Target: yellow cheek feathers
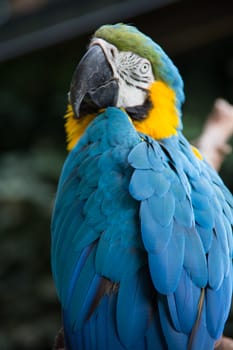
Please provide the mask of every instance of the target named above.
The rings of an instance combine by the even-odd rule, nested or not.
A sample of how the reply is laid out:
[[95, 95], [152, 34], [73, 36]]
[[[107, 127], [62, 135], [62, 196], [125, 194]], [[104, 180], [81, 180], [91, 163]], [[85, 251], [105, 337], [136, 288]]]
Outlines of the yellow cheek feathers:
[[152, 107], [148, 114], [147, 118], [141, 121], [133, 121], [134, 126], [138, 131], [146, 134], [150, 136], [155, 139], [161, 139], [170, 137], [177, 134], [177, 129], [179, 125], [179, 120], [178, 111], [176, 107], [176, 97], [175, 92], [162, 81], [156, 81], [150, 86], [149, 91], [149, 96], [152, 103]]
[[78, 141], [85, 131], [90, 122], [95, 118], [95, 115], [89, 115], [85, 116], [85, 118], [78, 119], [74, 118], [74, 114], [71, 105], [69, 104], [67, 108], [67, 112], [65, 116], [66, 121], [65, 122], [65, 127], [67, 138], [67, 150], [70, 151], [72, 150]]
[[[149, 111], [148, 116], [142, 121], [131, 120], [137, 131], [144, 133], [155, 139], [161, 139], [170, 137], [177, 134], [177, 130], [179, 123], [178, 111], [176, 107], [176, 99], [175, 92], [162, 81], [157, 81], [152, 83], [149, 90], [149, 96], [153, 107]], [[71, 105], [69, 103], [65, 117], [66, 120], [65, 127], [67, 138], [67, 149], [68, 151], [72, 150], [85, 131], [90, 122], [95, 118], [95, 115], [88, 115], [80, 119], [75, 119]]]

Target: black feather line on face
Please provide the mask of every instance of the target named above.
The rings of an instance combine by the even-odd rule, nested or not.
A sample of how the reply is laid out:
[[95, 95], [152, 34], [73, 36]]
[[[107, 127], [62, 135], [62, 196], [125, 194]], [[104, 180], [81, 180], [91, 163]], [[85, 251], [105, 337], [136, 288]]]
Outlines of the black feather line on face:
[[151, 101], [147, 98], [144, 103], [145, 104], [131, 107], [127, 107], [126, 110], [126, 111], [132, 119], [140, 121], [146, 119], [148, 112], [151, 109], [152, 105]]

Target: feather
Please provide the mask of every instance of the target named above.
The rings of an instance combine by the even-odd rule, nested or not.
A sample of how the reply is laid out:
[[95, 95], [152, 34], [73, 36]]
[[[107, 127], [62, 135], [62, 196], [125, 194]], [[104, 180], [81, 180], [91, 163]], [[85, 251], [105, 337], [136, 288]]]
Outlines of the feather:
[[132, 196], [137, 200], [142, 200], [146, 199], [150, 197], [155, 193], [160, 197], [164, 196], [168, 191], [170, 187], [170, 182], [165, 178], [163, 174], [155, 172], [155, 171], [149, 169], [145, 170], [140, 169], [134, 172], [130, 182], [129, 190]]
[[226, 201], [224, 201], [223, 204], [223, 211], [225, 215], [228, 219], [231, 224], [233, 225], [233, 211], [232, 209]]
[[156, 197], [158, 196], [153, 196], [149, 198], [142, 202], [142, 206], [143, 205], [147, 206], [147, 210], [149, 210], [154, 220], [160, 224], [162, 226], [166, 226], [170, 224], [173, 218], [174, 213], [175, 209], [175, 200], [173, 195], [169, 192], [166, 195], [161, 198]]
[[184, 259], [184, 254], [185, 240], [184, 233], [179, 231], [174, 225], [172, 235], [170, 240], [165, 250], [161, 254], [156, 254], [148, 253], [149, 267], [152, 280], [155, 287], [160, 293], [164, 294], [168, 294], [174, 292], [179, 282], [182, 271], [182, 267]]
[[[182, 163], [182, 166], [186, 174], [190, 180], [195, 179], [199, 177], [199, 166], [195, 167], [196, 164], [199, 164], [195, 161], [197, 160], [193, 157], [194, 161], [193, 162], [190, 158], [192, 157], [192, 151], [189, 150], [188, 154], [188, 158], [184, 153], [184, 146], [183, 148], [182, 146], [183, 150], [179, 151], [178, 149], [176, 157], [180, 157], [179, 158]], [[188, 147], [190, 147], [189, 145]]]
[[93, 248], [93, 244], [88, 246], [82, 251], [82, 252], [78, 260], [74, 270], [72, 276], [69, 286], [69, 289], [67, 297], [68, 303], [72, 296], [75, 285], [85, 264]]
[[143, 243], [146, 249], [150, 253], [162, 253], [164, 249], [166, 249], [168, 243], [171, 237], [173, 228], [173, 220], [166, 226], [162, 226], [156, 222], [151, 212], [148, 208], [148, 203], [145, 201], [141, 203], [140, 209], [141, 227], [142, 237]]
[[171, 323], [171, 320], [168, 307], [167, 304], [166, 297], [164, 296], [160, 296], [158, 302], [159, 312], [162, 329], [166, 340], [168, 350], [176, 350], [187, 349], [188, 341], [188, 337], [186, 334], [176, 331], [174, 327]]
[[151, 169], [151, 165], [147, 154], [147, 146], [145, 142], [140, 142], [135, 146], [129, 154], [128, 159], [129, 164], [134, 168], [136, 169], [140, 169], [144, 170], [147, 169]]
[[189, 344], [188, 350], [201, 350], [212, 349], [214, 348], [214, 344], [216, 340], [210, 335], [207, 329], [206, 320], [206, 304], [205, 299], [203, 303], [202, 309], [200, 312], [200, 317], [198, 321], [197, 327], [195, 328], [191, 342]]
[[186, 195], [185, 189], [184, 188], [180, 182], [176, 174], [175, 180], [172, 182], [172, 186], [171, 190], [173, 194], [176, 199], [176, 200], [181, 202], [185, 201]]
[[193, 224], [194, 218], [192, 209], [190, 203], [189, 199], [186, 196], [185, 200], [181, 201], [177, 200], [175, 202], [175, 211], [174, 216], [176, 221], [179, 225], [184, 226], [190, 228]]
[[199, 210], [197, 207], [194, 211], [195, 219], [196, 223], [206, 229], [213, 229], [214, 225], [214, 215], [213, 210], [211, 206], [209, 206], [208, 211], [203, 210]]
[[[83, 202], [78, 202], [74, 201], [70, 208], [65, 208], [65, 214], [59, 216], [64, 220], [59, 221], [56, 228], [57, 232], [56, 240], [53, 241], [53, 247], [52, 266], [55, 276], [57, 276], [57, 272], [61, 269], [66, 260], [66, 253], [68, 248], [72, 241], [73, 237], [75, 233], [76, 227], [77, 222], [81, 221], [81, 215], [83, 204]], [[66, 235], [67, 227], [70, 227], [69, 233]]]
[[196, 226], [195, 226], [201, 240], [205, 253], [208, 253], [212, 243], [213, 235], [213, 229], [206, 229], [202, 227], [196, 223]]
[[[109, 314], [110, 304], [114, 304], [112, 303], [114, 302], [110, 300], [114, 297], [105, 295], [102, 299], [95, 313], [92, 317], [89, 322], [93, 323], [92, 327], [95, 326], [96, 328], [96, 335], [95, 342], [93, 348], [94, 349], [97, 347], [98, 350], [107, 350], [111, 348], [110, 344], [112, 341], [112, 346], [116, 341], [120, 350], [121, 348], [121, 344], [117, 341], [115, 324], [109, 319], [111, 314], [115, 315], [115, 304], [113, 309], [111, 306], [112, 311]], [[113, 345], [113, 349], [115, 348]]]
[[154, 316], [150, 323], [146, 336], [146, 349], [149, 350], [154, 350], [155, 348], [155, 343], [156, 345], [156, 350], [163, 350], [167, 348], [166, 341], [165, 343], [165, 338], [163, 334], [161, 326], [160, 321], [158, 314], [158, 310], [155, 311]]
[[80, 227], [79, 226], [73, 237], [73, 242], [72, 240], [73, 247], [73, 251], [79, 252], [80, 251], [87, 246], [99, 238], [100, 234], [101, 233], [97, 231], [86, 223], [87, 222], [83, 221]]
[[224, 221], [222, 220], [221, 216], [217, 216], [215, 219], [215, 224], [214, 235], [215, 233], [219, 242], [220, 248], [222, 252], [223, 253], [221, 254], [226, 256], [224, 263], [225, 267], [225, 271], [229, 271], [228, 270], [230, 264], [229, 263], [228, 255], [229, 257], [231, 254], [230, 247], [228, 243], [228, 238], [227, 231], [224, 225]]
[[91, 328], [95, 330], [96, 334], [96, 336], [93, 340], [93, 350], [96, 348], [100, 350], [102, 349], [104, 350], [108, 350], [108, 345], [109, 333], [108, 335], [109, 330], [112, 326], [113, 325], [109, 324], [108, 317], [109, 297], [105, 295], [106, 296], [103, 296], [97, 308], [91, 317], [88, 321], [88, 324], [89, 322]]
[[169, 310], [171, 317], [174, 328], [176, 331], [181, 332], [183, 331], [181, 327], [180, 320], [178, 316], [177, 309], [176, 301], [175, 300], [174, 293], [171, 293], [167, 295], [167, 299]]
[[67, 296], [68, 296], [69, 287], [69, 283], [72, 278], [72, 275], [75, 269], [75, 267], [79, 258], [81, 254], [81, 252], [77, 253], [72, 252], [69, 256], [69, 258], [68, 259], [66, 254], [66, 259], [64, 263], [63, 261], [63, 265], [59, 266], [61, 270], [57, 272], [59, 272], [59, 278], [57, 284], [57, 288], [59, 293], [59, 297], [62, 303], [62, 307], [66, 307], [68, 300]]
[[110, 169], [108, 172], [104, 172], [101, 176], [99, 180], [99, 189], [105, 192], [109, 191], [110, 197], [110, 198], [114, 198], [114, 196], [120, 191], [118, 190], [122, 190], [123, 182], [123, 176], [122, 172]]
[[206, 177], [202, 176], [192, 180], [192, 186], [196, 192], [202, 194], [200, 195], [204, 195], [208, 198], [212, 198], [212, 197], [214, 193], [213, 187]]
[[99, 234], [105, 229], [106, 225], [106, 217], [103, 212], [102, 209], [102, 198], [100, 195], [100, 190], [92, 192], [85, 204], [83, 211], [83, 212], [85, 219], [85, 225], [87, 225], [87, 227], [91, 227], [95, 229], [93, 230], [99, 233]]
[[[110, 146], [114, 147], [118, 145], [123, 145], [127, 148], [136, 146], [141, 141], [138, 135], [130, 121], [128, 115], [120, 109], [113, 107], [108, 107], [105, 112], [105, 116], [107, 121], [106, 136], [109, 142]], [[111, 123], [109, 123], [109, 119], [111, 119]], [[101, 135], [101, 133], [98, 134]]]
[[198, 287], [203, 288], [206, 286], [208, 278], [207, 263], [205, 254], [202, 243], [194, 227], [191, 229], [186, 229], [185, 236], [185, 244], [184, 263], [184, 267], [187, 272], [192, 280]]
[[119, 290], [117, 305], [117, 327], [120, 339], [126, 348], [129, 348], [135, 344], [137, 344], [146, 332], [152, 312], [152, 303], [150, 302], [152, 294], [148, 272], [144, 267], [143, 269], [132, 275], [128, 274], [126, 278], [122, 279]]
[[[232, 219], [232, 198], [215, 172], [203, 161], [197, 158], [181, 132], [180, 106], [183, 100], [182, 83], [178, 72], [168, 58], [156, 44], [133, 28], [117, 24], [98, 31], [98, 37], [119, 45], [119, 50], [124, 51], [125, 46], [144, 53], [145, 57], [150, 60], [157, 80], [149, 88], [150, 103], [157, 101], [141, 124], [131, 122], [128, 115], [121, 108], [109, 107], [89, 120], [89, 124], [65, 163], [59, 183], [52, 225], [52, 268], [63, 309], [65, 334], [67, 349], [110, 350], [146, 350], [159, 349], [196, 350], [213, 348], [214, 340], [222, 331], [229, 309], [232, 290], [232, 269], [233, 243], [231, 227]], [[155, 140], [146, 134], [157, 135], [160, 141]], [[159, 105], [159, 114], [152, 116]], [[111, 37], [114, 30], [118, 37]], [[161, 140], [161, 135], [170, 136]], [[141, 46], [135, 44], [140, 39]], [[163, 118], [157, 118], [160, 113]]]
[[232, 227], [228, 219], [228, 218], [224, 217], [226, 216], [224, 215], [223, 214], [222, 219], [224, 223], [224, 226], [226, 231], [228, 244], [229, 249], [230, 257], [233, 258], [233, 242]]
[[222, 255], [222, 250], [221, 252], [219, 241], [215, 234], [214, 236], [213, 234], [213, 239], [211, 247], [208, 254], [208, 263], [209, 283], [210, 287], [216, 290], [221, 286], [225, 274], [224, 267], [224, 263], [225, 255]]
[[192, 192], [192, 205], [196, 208], [200, 210], [207, 210], [210, 205], [210, 201], [209, 198], [197, 192], [193, 191]]
[[109, 240], [108, 238], [109, 232], [116, 230], [116, 226], [110, 226], [102, 236], [98, 244], [96, 256], [96, 269], [98, 273], [105, 276], [115, 282], [118, 282], [126, 275], [134, 273], [145, 261], [145, 254], [140, 250], [135, 247], [131, 246], [127, 248], [118, 240]]
[[94, 266], [95, 250], [93, 250], [89, 256], [74, 286], [71, 297], [69, 303], [69, 310], [71, 323], [75, 329], [80, 329], [87, 318], [90, 309], [101, 282], [101, 277], [95, 273]]
[[179, 283], [175, 292], [167, 297], [168, 301], [169, 309], [172, 320], [176, 330], [181, 331], [186, 334], [190, 334], [196, 320], [197, 316], [198, 305], [200, 296], [200, 288], [197, 287], [190, 278], [185, 270], [183, 268], [181, 277]]
[[224, 279], [220, 287], [216, 290], [211, 288], [207, 288], [206, 297], [206, 321], [208, 330], [212, 338], [217, 339], [221, 336], [223, 331], [224, 325], [228, 315], [231, 303], [231, 298], [232, 278], [232, 274]]
[[[100, 157], [99, 156], [98, 168], [102, 176], [107, 173], [108, 173], [109, 170], [119, 171], [121, 167], [120, 168], [122, 162], [124, 164], [122, 161], [122, 147], [116, 147], [117, 153], [120, 152], [118, 159], [117, 160], [117, 156], [113, 151], [113, 149], [110, 149], [102, 153]], [[128, 150], [123, 149], [124, 153]], [[123, 153], [123, 158], [125, 158], [125, 153], [124, 155]]]
[[82, 178], [84, 177], [92, 186], [97, 185], [98, 181], [99, 173], [98, 165], [99, 163], [100, 155], [94, 157], [92, 156], [86, 157], [84, 161], [81, 164], [78, 169], [78, 173], [80, 178]]
[[162, 172], [164, 171], [164, 167], [166, 164], [165, 160], [165, 156], [161, 149], [161, 146], [157, 143], [153, 142], [152, 144], [151, 139], [147, 138], [144, 140], [147, 142], [145, 142], [147, 146], [147, 156], [153, 170], [155, 171]]

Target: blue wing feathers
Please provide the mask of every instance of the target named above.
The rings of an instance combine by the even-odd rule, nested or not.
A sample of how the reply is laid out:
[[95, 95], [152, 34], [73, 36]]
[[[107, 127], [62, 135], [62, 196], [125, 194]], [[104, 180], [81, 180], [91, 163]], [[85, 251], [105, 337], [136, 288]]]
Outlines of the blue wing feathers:
[[[180, 326], [179, 330], [176, 326], [176, 329], [181, 331], [186, 334], [190, 334], [197, 318], [198, 306], [199, 301], [201, 292], [199, 287], [197, 287], [195, 283], [191, 280], [186, 271], [183, 268], [181, 277], [178, 285], [176, 291], [172, 294], [168, 296], [168, 301], [171, 317], [174, 323], [174, 317], [176, 317]], [[174, 300], [173, 303], [173, 308], [172, 310], [169, 301], [170, 298]]]
[[137, 144], [130, 153], [128, 157], [128, 161], [131, 166], [136, 169], [140, 169], [144, 170], [147, 169], [151, 169], [152, 166], [148, 158], [147, 154], [147, 150], [148, 148], [145, 142], [141, 142]]
[[183, 201], [177, 200], [176, 199], [175, 206], [175, 210], [174, 215], [175, 219], [179, 225], [186, 227], [191, 228], [193, 224], [194, 218], [193, 212], [189, 198], [186, 196]]
[[194, 335], [191, 342], [190, 343], [190, 350], [201, 350], [214, 349], [214, 344], [217, 338], [213, 338], [209, 333], [207, 328], [206, 309], [206, 302], [204, 301], [202, 310], [201, 312], [200, 319], [197, 324], [197, 326], [195, 330]]
[[166, 248], [162, 253], [154, 254], [148, 253], [149, 266], [153, 283], [155, 287], [159, 292], [163, 294], [167, 294], [172, 293], [176, 289], [181, 275], [184, 258], [185, 237], [182, 231], [178, 230], [174, 226], [172, 235], [170, 240]]
[[[66, 160], [59, 183], [52, 223], [52, 269], [63, 308], [64, 327], [67, 349], [120, 350], [150, 350], [155, 349], [189, 350], [212, 349], [215, 341], [221, 334], [229, 311], [232, 291], [232, 262], [233, 252], [232, 225], [233, 217], [232, 212], [233, 204], [231, 195], [217, 175], [205, 161], [199, 161], [182, 135], [158, 142], [145, 135], [137, 133], [124, 112], [115, 108], [109, 108], [91, 122], [84, 135]], [[201, 289], [205, 290], [205, 298], [198, 323], [197, 317], [201, 293]], [[103, 278], [115, 287], [103, 289]]]
[[92, 249], [93, 249], [93, 245], [89, 245], [83, 250], [78, 260], [72, 275], [72, 278], [70, 282], [69, 287], [67, 298], [69, 300], [71, 299], [76, 282], [79, 277], [82, 270], [86, 261], [90, 254]]
[[[77, 203], [75, 200], [69, 209], [69, 211], [67, 208], [67, 211], [66, 215], [59, 215], [59, 219], [56, 226], [57, 234], [56, 239], [57, 240], [53, 239], [53, 244], [54, 258], [52, 261], [52, 265], [55, 266], [58, 264], [57, 268], [60, 270], [60, 266], [59, 266], [61, 263], [61, 266], [65, 263], [66, 255], [65, 253], [70, 244], [72, 244], [73, 237], [75, 233], [76, 227], [76, 223], [80, 221], [81, 221], [81, 208], [83, 207], [83, 203], [81, 202]], [[70, 224], [70, 229], [69, 234], [66, 238], [66, 236], [62, 234], [66, 229]]]
[[148, 210], [150, 210], [154, 218], [154, 220], [162, 226], [168, 226], [171, 222], [173, 219], [175, 208], [175, 200], [173, 196], [170, 192], [168, 192], [162, 197], [152, 196], [146, 200], [147, 204]]
[[208, 254], [208, 263], [209, 283], [210, 287], [214, 289], [215, 290], [219, 289], [219, 288], [222, 283], [224, 276], [224, 261], [225, 255], [222, 256], [222, 252], [217, 238], [214, 234], [212, 244], [210, 250]]
[[[215, 224], [215, 228], [214, 232], [218, 240], [218, 243], [220, 247], [222, 254], [224, 254], [228, 256], [231, 256], [231, 249], [229, 244], [227, 228], [224, 224], [224, 221], [220, 214], [216, 217]], [[228, 261], [228, 259], [224, 259], [227, 261]]]
[[161, 334], [163, 334], [161, 326], [160, 320], [157, 309], [156, 312], [155, 311], [154, 316], [149, 326], [146, 336], [146, 345], [145, 349], [150, 350], [154, 350], [155, 348], [155, 343], [156, 345], [156, 350], [162, 350], [167, 349], [167, 346], [164, 337], [161, 336]]
[[148, 202], [144, 201], [140, 207], [140, 217], [144, 219], [141, 222], [141, 227], [142, 237], [143, 243], [146, 249], [150, 253], [162, 253], [167, 246], [171, 237], [173, 228], [173, 220], [166, 226], [162, 226], [158, 223], [156, 221], [152, 215], [151, 211], [148, 208]]
[[153, 306], [151, 301], [152, 291], [152, 287], [148, 282], [148, 272], [144, 267], [136, 274], [132, 274], [124, 278], [121, 283], [119, 290], [117, 305], [117, 327], [119, 334], [119, 336], [122, 341], [122, 343], [126, 345], [126, 347], [130, 347], [142, 339], [146, 333], [153, 309]]
[[203, 248], [206, 254], [209, 250], [211, 246], [213, 237], [213, 229], [206, 229], [202, 227], [197, 223], [196, 224], [196, 229], [202, 242]]
[[[217, 339], [221, 336], [223, 331], [223, 327], [228, 315], [228, 311], [230, 307], [231, 301], [231, 293], [232, 285], [231, 276], [229, 275], [225, 277], [221, 285], [217, 291], [211, 288], [207, 288], [206, 297], [206, 309], [207, 327], [210, 334], [213, 338]], [[216, 304], [218, 306], [216, 309]]]
[[[189, 290], [193, 284], [198, 292], [209, 283], [214, 291], [219, 289], [225, 277], [229, 272], [229, 268], [232, 264], [227, 252], [232, 251], [232, 232], [228, 225], [222, 225], [224, 221], [231, 221], [231, 208], [221, 191], [223, 185], [214, 172], [214, 183], [211, 179], [212, 172], [208, 173], [209, 167], [204, 161], [194, 169], [197, 160], [192, 162], [194, 156], [187, 157], [184, 163], [184, 155], [188, 156], [192, 151], [184, 148], [188, 145], [182, 145], [183, 157], [173, 156], [175, 147], [171, 150], [169, 143], [165, 143], [161, 149], [166, 149], [167, 161], [169, 157], [170, 172], [174, 173], [170, 185], [169, 191], [174, 197], [174, 212], [164, 210], [165, 206], [155, 191], [150, 190], [144, 198], [140, 193], [144, 177], [140, 174], [140, 180], [135, 181], [138, 172], [145, 172], [149, 163], [146, 158], [144, 166], [140, 158], [140, 166], [129, 157], [132, 166], [136, 165], [129, 189], [131, 194], [136, 200], [140, 200], [140, 214], [142, 237], [145, 248], [149, 255], [149, 266], [154, 286], [162, 293], [176, 292], [178, 302], [176, 307], [173, 294], [169, 294], [170, 312], [173, 316], [174, 326], [178, 330], [187, 325], [186, 331], [192, 327], [195, 320], [199, 294], [195, 294], [195, 305], [185, 317], [183, 313], [178, 314], [182, 300], [179, 296], [183, 294], [178, 286], [182, 279], [180, 267], [184, 267], [187, 275], [186, 280], [190, 281]], [[184, 228], [185, 246], [183, 250], [175, 246], [179, 240], [172, 235], [177, 231], [164, 230], [165, 225], [173, 218], [179, 226]], [[179, 260], [171, 253], [175, 251], [184, 254], [183, 259]], [[214, 339], [207, 335], [205, 344], [212, 344]], [[157, 252], [161, 246], [161, 257]], [[157, 160], [157, 152], [153, 156]], [[170, 279], [168, 271], [172, 271]], [[225, 322], [222, 318], [221, 322], [222, 326]], [[219, 190], [214, 191], [217, 185]], [[182, 320], [186, 321], [181, 326]], [[136, 152], [132, 155], [136, 158]], [[150, 156], [154, 154], [151, 150]], [[147, 148], [151, 147], [147, 143]], [[228, 195], [228, 201], [231, 202]]]
[[172, 350], [176, 350], [187, 349], [188, 347], [188, 337], [189, 336], [184, 333], [177, 331], [172, 323], [170, 316], [169, 307], [168, 309], [167, 301], [165, 296], [160, 296], [158, 302], [160, 320], [163, 332], [165, 336], [167, 347], [167, 349]]
[[195, 208], [195, 219], [197, 223], [198, 224], [204, 228], [207, 229], [213, 229], [214, 227], [214, 213], [212, 207], [209, 208], [211, 209], [207, 211], [205, 210], [200, 210]]
[[[153, 170], [149, 169], [141, 170], [143, 169], [137, 169], [139, 170], [135, 171], [132, 177], [130, 182], [130, 186], [129, 190], [133, 195], [135, 199], [139, 200], [143, 200], [150, 197], [151, 197], [155, 192], [158, 197], [162, 197], [163, 196], [168, 192], [170, 185], [170, 183], [162, 174], [154, 172]], [[144, 186], [140, 186], [143, 182]]]
[[210, 207], [210, 198], [209, 198], [205, 195], [202, 194], [195, 191], [193, 191], [192, 194], [192, 203], [193, 207], [202, 210], [206, 210], [206, 208]]
[[[95, 249], [92, 250], [81, 271], [77, 277], [76, 283], [73, 283], [73, 287], [70, 293], [71, 296], [68, 302], [68, 306], [70, 315], [70, 321], [73, 329], [77, 329], [82, 327], [83, 323], [87, 318], [88, 314], [101, 281], [101, 277], [96, 274], [94, 269]], [[80, 312], [77, 315], [77, 310]]]
[[192, 230], [186, 230], [185, 235], [185, 246], [184, 261], [183, 265], [185, 269], [188, 273], [191, 279], [198, 287], [203, 288], [207, 285], [208, 278], [207, 263], [204, 249], [200, 238], [195, 228], [193, 226]]
[[229, 221], [228, 218], [225, 217], [225, 214], [222, 218], [224, 222], [226, 232], [227, 236], [229, 251], [230, 256], [233, 258], [233, 247], [232, 230], [232, 226]]

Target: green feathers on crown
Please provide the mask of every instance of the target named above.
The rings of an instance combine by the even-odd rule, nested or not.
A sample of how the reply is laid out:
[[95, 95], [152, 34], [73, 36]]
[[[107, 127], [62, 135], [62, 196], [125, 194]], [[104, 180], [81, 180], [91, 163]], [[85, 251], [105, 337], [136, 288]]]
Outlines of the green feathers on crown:
[[151, 62], [155, 76], [159, 76], [159, 67], [161, 67], [161, 60], [157, 52], [148, 44], [146, 36], [140, 32], [134, 27], [122, 24], [118, 24], [116, 25], [105, 25], [101, 27], [95, 32], [94, 36], [101, 38], [111, 43], [117, 47], [121, 51], [131, 51], [139, 55], [139, 56], [147, 58]]
[[139, 56], [147, 58], [151, 63], [154, 75], [156, 80], [161, 80], [168, 84], [171, 88], [175, 91], [177, 99], [177, 107], [180, 108], [180, 106], [184, 100], [183, 86], [183, 82], [181, 77], [177, 69], [169, 58], [159, 45], [154, 42], [151, 38], [147, 36], [142, 33], [135, 27], [120, 23], [113, 25], [103, 25], [95, 32], [94, 37], [101, 38], [116, 46], [120, 51], [131, 51], [139, 55]]

